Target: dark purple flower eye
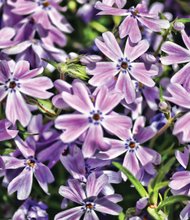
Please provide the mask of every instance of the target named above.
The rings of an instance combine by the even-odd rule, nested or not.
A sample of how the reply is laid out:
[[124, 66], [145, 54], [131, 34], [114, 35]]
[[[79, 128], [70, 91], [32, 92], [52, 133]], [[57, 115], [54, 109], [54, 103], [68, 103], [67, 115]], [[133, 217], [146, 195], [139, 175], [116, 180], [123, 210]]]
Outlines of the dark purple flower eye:
[[15, 81], [11, 81], [9, 84], [9, 88], [13, 89], [17, 86], [16, 85]]
[[26, 165], [32, 168], [34, 168], [36, 164], [36, 163], [35, 159], [27, 159], [26, 161]]
[[98, 114], [94, 114], [93, 117], [94, 120], [96, 121], [100, 120], [100, 115]]

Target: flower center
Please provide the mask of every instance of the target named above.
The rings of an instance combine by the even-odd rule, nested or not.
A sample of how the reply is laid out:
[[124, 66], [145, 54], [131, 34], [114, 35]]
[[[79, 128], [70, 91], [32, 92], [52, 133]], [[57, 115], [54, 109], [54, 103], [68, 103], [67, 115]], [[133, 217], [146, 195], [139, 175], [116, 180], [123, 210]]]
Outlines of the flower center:
[[122, 62], [121, 65], [121, 66], [123, 69], [127, 69], [128, 68], [128, 64], [126, 62]]
[[98, 111], [94, 110], [90, 112], [89, 121], [89, 122], [94, 124], [97, 125], [103, 120], [102, 113], [101, 111], [97, 110]]
[[138, 148], [139, 144], [132, 138], [128, 138], [130, 139], [127, 139], [125, 143], [125, 147], [131, 151], [133, 151]]
[[36, 160], [33, 158], [29, 158], [31, 159], [27, 159], [26, 162], [26, 166], [31, 167], [29, 168], [34, 168], [36, 165]]
[[19, 80], [18, 80], [14, 78], [11, 78], [9, 79], [5, 82], [4, 87], [6, 91], [9, 90], [11, 92], [15, 92], [16, 90], [16, 88], [20, 88], [20, 85]]
[[131, 70], [131, 67], [130, 60], [129, 60], [126, 58], [120, 58], [119, 60], [118, 58], [117, 70], [123, 71], [121, 72], [125, 74], [126, 74], [126, 72]]
[[96, 113], [96, 114], [93, 115], [93, 119], [96, 121], [99, 121], [100, 119], [100, 115]]
[[132, 6], [129, 10], [131, 13], [131, 17], [135, 17], [134, 18], [140, 15], [138, 15], [139, 13], [139, 11], [133, 7]]
[[47, 1], [45, 1], [44, 3], [43, 1], [43, 6], [46, 7], [47, 7], [51, 4]]
[[13, 89], [17, 86], [16, 85], [15, 81], [11, 81], [9, 84], [9, 88]]
[[94, 208], [95, 210], [95, 204], [92, 202], [86, 202], [85, 205], [85, 207], [84, 207], [87, 212], [91, 212]]
[[94, 205], [90, 203], [88, 204], [86, 204], [86, 208], [89, 209], [93, 209]]
[[129, 143], [129, 147], [133, 149], [134, 147], [135, 149], [136, 143], [132, 141]]

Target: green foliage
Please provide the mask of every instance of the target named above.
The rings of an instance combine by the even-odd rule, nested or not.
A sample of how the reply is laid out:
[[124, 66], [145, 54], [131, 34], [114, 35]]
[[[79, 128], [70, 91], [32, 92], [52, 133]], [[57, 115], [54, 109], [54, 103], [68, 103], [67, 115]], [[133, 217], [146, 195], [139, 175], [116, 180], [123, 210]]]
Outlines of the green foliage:
[[190, 200], [190, 197], [189, 196], [181, 195], [174, 195], [176, 196], [171, 196], [162, 201], [159, 205], [157, 209], [159, 210], [165, 207], [165, 206], [172, 205], [175, 203], [181, 202], [188, 201]]
[[143, 186], [137, 178], [133, 176], [133, 174], [119, 163], [115, 162], [113, 162], [113, 165], [116, 167], [126, 175], [126, 176], [136, 189], [141, 197], [143, 198], [144, 197], [148, 197], [148, 193], [147, 192]]

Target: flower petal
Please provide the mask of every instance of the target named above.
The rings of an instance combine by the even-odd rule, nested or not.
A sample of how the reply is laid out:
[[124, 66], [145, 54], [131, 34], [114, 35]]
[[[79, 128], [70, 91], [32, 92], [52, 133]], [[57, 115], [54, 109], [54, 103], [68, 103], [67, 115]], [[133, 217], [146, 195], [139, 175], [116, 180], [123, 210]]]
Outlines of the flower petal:
[[9, 92], [7, 99], [6, 108], [6, 116], [8, 120], [15, 124], [16, 120], [18, 120], [24, 127], [27, 126], [31, 118], [31, 114], [28, 107], [19, 91], [15, 90], [17, 91]]
[[105, 116], [103, 121], [102, 124], [104, 128], [113, 134], [114, 134], [119, 137], [125, 139], [128, 135], [127, 129], [128, 130], [132, 127], [131, 120], [129, 117], [122, 115], [117, 114], [115, 115], [107, 115]]
[[73, 208], [72, 208], [61, 212], [57, 214], [56, 215], [54, 219], [55, 220], [64, 220], [62, 219], [67, 220], [80, 220], [80, 219], [83, 214], [82, 206], [77, 207]]
[[89, 175], [87, 180], [86, 187], [86, 193], [87, 197], [96, 196], [94, 197], [98, 196], [98, 195], [108, 182], [108, 178], [107, 175], [102, 174], [102, 175], [97, 178], [96, 179], [96, 175], [93, 171], [93, 173]]
[[44, 191], [45, 192], [48, 194], [49, 194], [48, 191], [48, 183], [52, 183], [54, 181], [54, 177], [52, 173], [48, 167], [41, 163], [37, 163], [35, 169], [34, 174], [39, 184]]
[[78, 111], [83, 113], [87, 113], [89, 114], [92, 109], [91, 109], [89, 105], [90, 99], [90, 97], [86, 97], [87, 99], [82, 100], [79, 96], [75, 95], [72, 95], [66, 92], [62, 92], [62, 97], [65, 102], [74, 109]]
[[130, 39], [128, 38], [126, 43], [124, 52], [124, 56], [128, 58], [130, 61], [131, 62], [135, 60], [142, 55], [148, 50], [149, 46], [149, 44], [147, 40], [142, 40], [136, 44], [132, 43]]
[[97, 199], [96, 202], [96, 210], [102, 213], [104, 213], [112, 215], [118, 215], [121, 211], [122, 213], [122, 208], [118, 205], [116, 203], [109, 201], [105, 196], [105, 198]]
[[89, 158], [93, 156], [96, 150], [100, 149], [102, 150], [106, 150], [110, 148], [110, 146], [108, 144], [104, 143], [103, 138], [103, 131], [101, 126], [99, 125], [91, 125], [88, 130], [88, 132], [85, 138], [82, 149], [84, 157], [89, 157]]
[[113, 110], [113, 108], [117, 106], [120, 102], [122, 98], [122, 96], [120, 92], [109, 92], [107, 87], [103, 86], [104, 87], [101, 87], [97, 95], [95, 103], [95, 108], [101, 111], [105, 114], [106, 114]]
[[42, 99], [47, 99], [49, 98], [54, 94], [45, 90], [47, 90], [53, 87], [53, 84], [51, 80], [47, 77], [38, 77], [31, 79], [26, 79], [18, 81], [21, 83], [20, 87], [20, 91], [25, 94], [29, 96], [30, 96]]
[[124, 93], [124, 96], [127, 103], [130, 104], [135, 101], [135, 99], [136, 95], [134, 86], [130, 77], [128, 73], [125, 74], [121, 73], [120, 73], [116, 83], [115, 89], [116, 87], [116, 91], [120, 91], [120, 92]]
[[55, 126], [57, 129], [61, 129], [64, 130], [63, 133], [60, 138], [61, 138], [63, 142], [71, 142], [75, 140], [88, 129], [89, 125], [89, 121], [87, 116], [78, 114], [74, 114], [70, 115], [64, 115], [58, 116], [56, 120], [55, 121]]
[[157, 66], [153, 65], [152, 64], [150, 68], [146, 68], [144, 64], [145, 63], [133, 63], [132, 66], [132, 68], [130, 72], [133, 77], [138, 81], [149, 87], [153, 87], [155, 84], [155, 83], [152, 79], [151, 77], [158, 74], [158, 70]]
[[11, 181], [8, 186], [8, 193], [9, 195], [17, 191], [17, 199], [20, 200], [24, 200], [28, 198], [31, 192], [33, 180], [33, 171], [25, 168], [22, 172]]

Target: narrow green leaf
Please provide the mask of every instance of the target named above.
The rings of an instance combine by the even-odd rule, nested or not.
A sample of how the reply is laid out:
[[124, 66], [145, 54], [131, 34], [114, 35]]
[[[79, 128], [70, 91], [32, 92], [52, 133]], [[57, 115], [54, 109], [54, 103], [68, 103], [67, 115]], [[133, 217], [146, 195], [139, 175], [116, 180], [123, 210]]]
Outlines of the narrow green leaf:
[[116, 167], [126, 175], [129, 180], [133, 185], [136, 189], [141, 197], [148, 197], [148, 193], [147, 192], [143, 186], [136, 177], [133, 176], [133, 174], [119, 163], [117, 162], [113, 162], [113, 165]]
[[89, 22], [91, 23], [89, 24], [92, 28], [101, 33], [103, 33], [107, 31], [108, 31], [106, 27], [105, 27], [100, 23], [97, 21], [91, 21], [93, 22]]
[[176, 159], [174, 157], [170, 159], [164, 166], [160, 167], [160, 169], [157, 175], [152, 182], [152, 188], [154, 188], [156, 184], [161, 182], [165, 177], [166, 175], [170, 170]]
[[157, 209], [159, 210], [166, 206], [171, 205], [175, 203], [180, 202], [189, 201], [190, 199], [190, 197], [189, 196], [181, 195], [174, 195], [176, 196], [171, 196], [162, 201], [159, 205]]
[[157, 183], [154, 188], [154, 191], [158, 191], [163, 188], [167, 186], [168, 186], [169, 181], [165, 181], [163, 182]]
[[118, 220], [125, 220], [125, 214], [122, 212], [121, 212], [118, 217]]
[[148, 207], [147, 210], [151, 217], [155, 220], [163, 220], [165, 219], [161, 217], [163, 216], [160, 216], [156, 209], [157, 208], [154, 208]]
[[56, 116], [56, 114], [54, 110], [53, 109], [52, 110], [53, 106], [50, 100], [45, 100], [37, 99], [37, 105], [40, 111], [42, 111], [42, 112], [47, 114], [51, 116]]
[[163, 94], [163, 90], [160, 84], [159, 90], [160, 98], [160, 102], [163, 102], [164, 101]]
[[189, 23], [190, 22], [190, 18], [179, 18], [181, 19], [176, 19], [176, 22], [181, 22], [185, 24], [185, 23]]

